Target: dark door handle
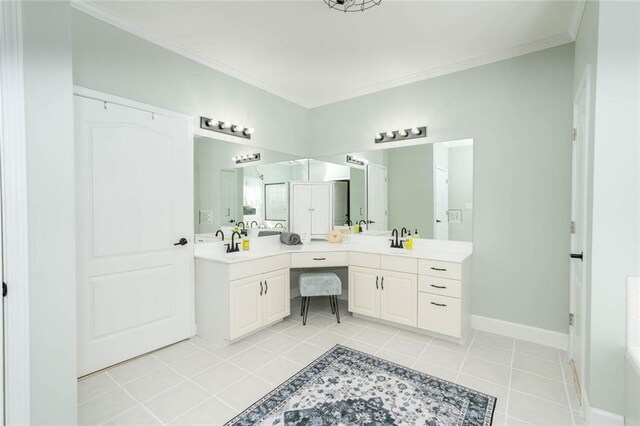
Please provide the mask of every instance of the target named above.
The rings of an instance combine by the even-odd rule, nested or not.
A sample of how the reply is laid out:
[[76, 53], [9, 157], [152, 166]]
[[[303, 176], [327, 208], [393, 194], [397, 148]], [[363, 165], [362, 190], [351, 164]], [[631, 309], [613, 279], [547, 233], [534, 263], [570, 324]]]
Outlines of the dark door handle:
[[436, 223], [441, 223], [442, 221], [438, 219], [437, 218]]
[[266, 280], [265, 279], [264, 285], [265, 283], [265, 290], [264, 294], [266, 295], [268, 291], [268, 284]]
[[176, 243], [174, 243], [174, 246], [179, 246], [177, 245], [183, 246], [187, 244], [188, 244], [188, 240], [186, 238], [182, 238]]
[[379, 288], [378, 281], [379, 283], [379, 278], [377, 275], [376, 280], [376, 290], [380, 289]]
[[263, 284], [261, 280], [260, 282], [260, 296], [262, 296], [263, 292]]
[[381, 290], [384, 290], [384, 277], [382, 277], [381, 282]]
[[571, 253], [570, 256], [573, 259], [578, 259], [583, 260], [583, 254], [582, 252], [578, 254], [576, 253]]

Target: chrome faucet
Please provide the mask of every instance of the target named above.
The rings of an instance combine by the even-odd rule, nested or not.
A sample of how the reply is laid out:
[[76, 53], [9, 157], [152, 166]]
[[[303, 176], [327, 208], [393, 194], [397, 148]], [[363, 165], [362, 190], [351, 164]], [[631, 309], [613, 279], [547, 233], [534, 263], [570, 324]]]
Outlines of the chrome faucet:
[[222, 238], [221, 241], [224, 241], [225, 237], [224, 232], [222, 230], [218, 230], [217, 232], [216, 230], [215, 237], [217, 237], [220, 233]]
[[233, 231], [230, 244], [225, 244], [226, 248], [227, 246], [227, 251], [225, 252], [230, 253], [239, 252], [239, 243], [235, 242], [235, 235], [238, 235], [238, 237], [242, 238], [242, 235], [236, 231]]
[[402, 239], [401, 241], [400, 239], [399, 241], [398, 230], [394, 228], [392, 232], [392, 236], [395, 236], [395, 241], [392, 237], [392, 239], [390, 239], [391, 243], [391, 248], [404, 248]]

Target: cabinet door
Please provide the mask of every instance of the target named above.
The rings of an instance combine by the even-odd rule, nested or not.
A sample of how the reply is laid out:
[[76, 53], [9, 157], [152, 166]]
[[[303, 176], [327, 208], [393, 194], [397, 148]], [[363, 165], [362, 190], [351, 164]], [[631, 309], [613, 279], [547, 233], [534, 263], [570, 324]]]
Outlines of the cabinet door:
[[260, 294], [261, 290], [262, 276], [259, 275], [230, 282], [229, 296], [230, 322], [230, 334], [229, 338], [233, 340], [261, 327], [263, 324], [263, 298]]
[[380, 294], [380, 318], [386, 320], [415, 327], [417, 326], [417, 276], [413, 274], [385, 271], [381, 271]]
[[311, 200], [311, 194], [312, 192], [311, 185], [307, 184], [291, 184], [291, 205], [290, 209], [291, 213], [291, 231], [300, 234], [306, 234], [311, 235], [311, 215], [312, 211]]
[[355, 313], [375, 317], [379, 317], [380, 299], [379, 270], [375, 269], [356, 267], [349, 267], [349, 311]]
[[290, 314], [290, 296], [289, 273], [289, 268], [268, 273], [263, 275], [264, 292], [262, 297], [263, 301], [263, 308], [264, 324], [268, 324], [282, 319]]
[[311, 198], [311, 235], [324, 235], [328, 233], [331, 227], [332, 219], [332, 211], [331, 188], [330, 184], [321, 183], [311, 185], [312, 189]]

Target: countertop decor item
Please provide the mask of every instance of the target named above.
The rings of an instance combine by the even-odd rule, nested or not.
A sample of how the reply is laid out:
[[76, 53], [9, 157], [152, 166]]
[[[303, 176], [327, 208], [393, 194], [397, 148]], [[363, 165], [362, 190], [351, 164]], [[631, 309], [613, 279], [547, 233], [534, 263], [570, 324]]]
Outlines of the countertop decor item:
[[343, 234], [341, 231], [337, 230], [332, 230], [328, 232], [327, 237], [327, 241], [331, 243], [341, 243], [343, 239]]
[[331, 10], [332, 9], [344, 12], [362, 12], [373, 7], [381, 4], [382, 0], [324, 0]]
[[[305, 424], [330, 425], [346, 424], [415, 425], [438, 424], [476, 426], [490, 426], [497, 399], [492, 396], [446, 381], [341, 345], [337, 345], [230, 421], [226, 425], [244, 425]], [[366, 423], [362, 419], [372, 419]]]

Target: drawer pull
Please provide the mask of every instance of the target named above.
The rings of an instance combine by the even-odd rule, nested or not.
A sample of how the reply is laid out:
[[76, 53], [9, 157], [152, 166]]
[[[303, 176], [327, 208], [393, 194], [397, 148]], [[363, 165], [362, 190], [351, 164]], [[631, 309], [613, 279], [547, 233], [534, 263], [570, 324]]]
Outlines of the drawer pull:
[[430, 286], [434, 288], [442, 289], [446, 289], [448, 287], [444, 286], [443, 286], [431, 284]]
[[431, 267], [430, 269], [434, 270], [435, 271], [447, 271], [447, 269], [445, 268], [441, 268]]
[[324, 257], [320, 258], [313, 258], [314, 261], [322, 261], [327, 259]]
[[446, 304], [442, 304], [434, 302], [430, 302], [431, 304], [437, 306], [444, 307], [448, 306]]

